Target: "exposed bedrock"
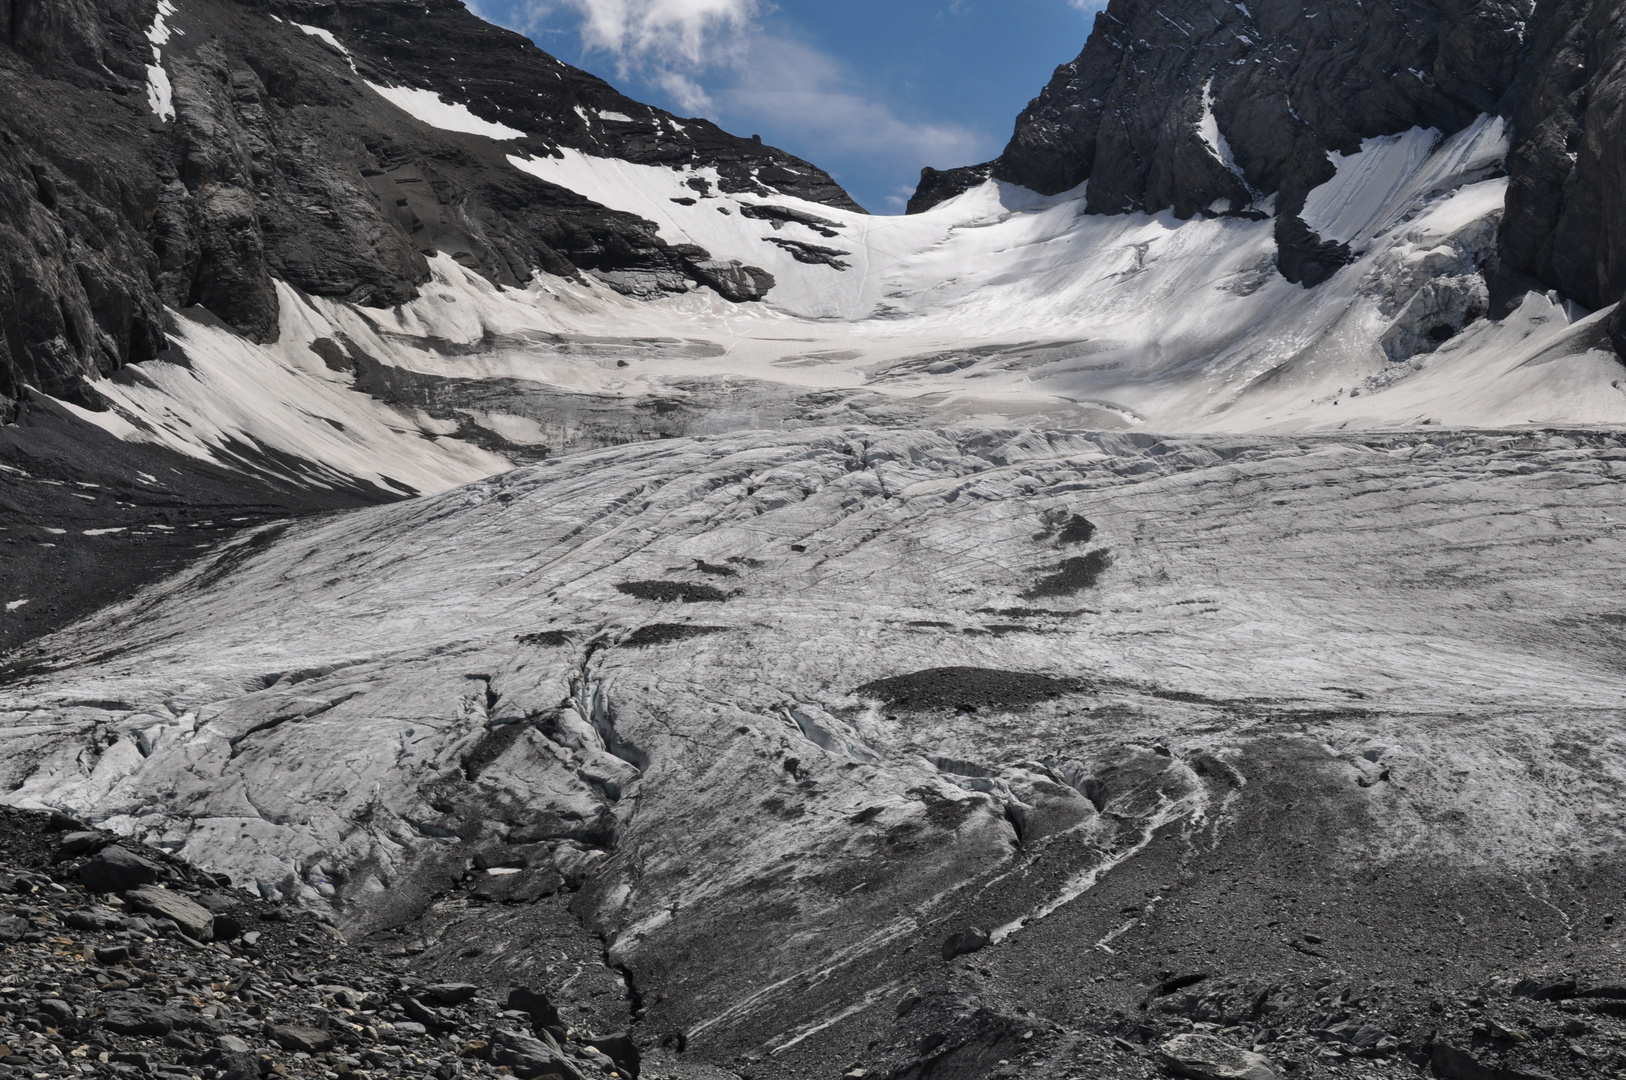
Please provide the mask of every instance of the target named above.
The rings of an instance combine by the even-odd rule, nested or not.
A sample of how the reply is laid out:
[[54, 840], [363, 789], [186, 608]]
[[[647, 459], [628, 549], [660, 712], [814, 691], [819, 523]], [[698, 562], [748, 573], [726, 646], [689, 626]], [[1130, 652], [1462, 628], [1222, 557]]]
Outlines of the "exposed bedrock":
[[[285, 3], [268, 0], [195, 0], [161, 12], [154, 0], [9, 1], [0, 11], [0, 294], [0, 398], [16, 399], [25, 385], [94, 406], [88, 382], [164, 351], [163, 307], [201, 306], [250, 339], [266, 342], [278, 335], [277, 279], [308, 293], [384, 308], [411, 299], [430, 277], [425, 257], [443, 252], [504, 287], [523, 284], [538, 270], [563, 276], [585, 271], [636, 296], [708, 286], [737, 301], [761, 298], [772, 277], [694, 249], [668, 248], [649, 223], [537, 179], [511, 166], [505, 156], [550, 154], [560, 145], [645, 163], [714, 166], [725, 189], [785, 193], [853, 208], [850, 198], [821, 170], [757, 141], [730, 136], [704, 120], [682, 121], [623, 97], [605, 83], [552, 59], [520, 36], [480, 21], [455, 0], [420, 3]], [[429, 92], [524, 136], [499, 140], [426, 126], [369, 88], [368, 84]], [[330, 35], [344, 53], [296, 23]]]
[[[436, 497], [292, 526], [220, 549], [195, 569], [17, 656], [0, 693], [0, 778], [13, 803], [61, 807], [274, 895], [329, 908], [342, 924], [426, 975], [524, 981], [550, 969], [593, 1025], [631, 1018], [637, 1038], [762, 1077], [864, 1062], [879, 1075], [951, 1075], [949, 1063], [1072, 1054], [1047, 1025], [1088, 1025], [1130, 1071], [1185, 1020], [1230, 1015], [1219, 984], [1252, 1003], [1333, 977], [1404, 989], [1384, 1055], [1426, 1054], [1427, 1001], [1549, 972], [1599, 980], [1616, 967], [1614, 910], [1626, 878], [1618, 859], [1621, 613], [1608, 600], [1626, 562], [1617, 516], [1626, 447], [1614, 433], [1207, 439], [851, 429], [660, 441], [555, 460]], [[1294, 1056], [1312, 1077], [1329, 1062], [1308, 1034]], [[1333, 1028], [1338, 1004], [1292, 1022]]]

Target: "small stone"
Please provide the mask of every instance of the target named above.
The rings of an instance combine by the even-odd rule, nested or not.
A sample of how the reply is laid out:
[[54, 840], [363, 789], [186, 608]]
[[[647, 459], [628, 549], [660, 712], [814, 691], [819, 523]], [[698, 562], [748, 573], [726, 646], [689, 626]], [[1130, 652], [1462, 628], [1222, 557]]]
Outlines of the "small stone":
[[104, 849], [84, 864], [80, 871], [80, 880], [91, 892], [116, 893], [156, 883], [162, 876], [161, 867], [117, 845], [112, 845]]
[[217, 1041], [217, 1045], [223, 1052], [235, 1054], [245, 1054], [251, 1052], [251, 1047], [245, 1040], [231, 1035], [223, 1035]]
[[427, 1025], [414, 1021], [399, 1021], [394, 1024], [395, 1031], [401, 1034], [421, 1037], [428, 1033]]
[[26, 918], [12, 915], [0, 915], [0, 942], [15, 943], [31, 930], [31, 925]]
[[207, 942], [213, 939], [215, 916], [205, 908], [184, 896], [164, 889], [144, 887], [129, 891], [125, 897], [126, 904], [137, 910], [173, 921], [183, 933], [197, 941]]
[[1277, 1075], [1268, 1059], [1262, 1055], [1241, 1049], [1214, 1036], [1203, 1034], [1183, 1034], [1168, 1040], [1159, 1047], [1159, 1056], [1165, 1066], [1176, 1075], [1191, 1080], [1277, 1080]]
[[951, 936], [945, 941], [941, 951], [944, 961], [951, 961], [959, 956], [977, 952], [991, 944], [990, 934], [979, 928], [973, 927]]

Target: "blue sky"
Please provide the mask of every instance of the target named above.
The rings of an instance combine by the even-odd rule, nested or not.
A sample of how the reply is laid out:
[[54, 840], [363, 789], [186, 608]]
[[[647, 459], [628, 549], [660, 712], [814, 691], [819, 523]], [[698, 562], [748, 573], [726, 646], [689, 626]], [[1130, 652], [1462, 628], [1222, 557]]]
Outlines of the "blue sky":
[[1054, 68], [1079, 54], [1101, 0], [465, 0], [479, 15], [525, 33], [553, 55], [606, 78], [630, 95], [680, 114], [707, 116], [738, 135], [756, 134], [831, 171], [866, 208], [878, 213], [899, 213], [924, 164], [941, 168], [984, 161], [996, 156], [1009, 138], [1015, 116], [1048, 80]]

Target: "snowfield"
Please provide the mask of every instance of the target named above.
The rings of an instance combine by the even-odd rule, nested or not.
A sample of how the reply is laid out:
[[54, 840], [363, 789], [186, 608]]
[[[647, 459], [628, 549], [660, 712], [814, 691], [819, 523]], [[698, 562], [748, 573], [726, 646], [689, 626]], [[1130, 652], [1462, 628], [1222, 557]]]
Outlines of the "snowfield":
[[[428, 492], [497, 472], [521, 450], [577, 445], [548, 433], [550, 412], [523, 404], [579, 394], [610, 403], [676, 395], [723, 427], [751, 426], [749, 418], [721, 415], [742, 388], [761, 399], [854, 401], [852, 421], [874, 422], [877, 401], [938, 421], [1171, 432], [1290, 432], [1414, 427], [1513, 427], [1626, 422], [1626, 390], [1598, 314], [1534, 293], [1500, 322], [1485, 318], [1490, 298], [1478, 269], [1492, 249], [1505, 195], [1506, 124], [1488, 116], [1450, 139], [1425, 129], [1369, 141], [1311, 196], [1304, 216], [1324, 237], [1349, 243], [1356, 260], [1315, 290], [1289, 284], [1274, 269], [1273, 221], [1244, 217], [1094, 216], [1081, 213], [1083, 189], [1050, 199], [992, 181], [917, 217], [871, 217], [785, 197], [769, 190], [724, 194], [714, 170], [638, 165], [561, 148], [554, 157], [509, 156], [515, 167], [656, 223], [663, 239], [768, 270], [778, 282], [762, 303], [730, 304], [706, 288], [673, 295], [651, 281], [538, 277], [527, 290], [502, 290], [441, 255], [418, 301], [386, 311], [285, 294], [280, 343], [258, 348], [177, 315], [189, 368], [145, 364], [150, 379], [108, 389], [116, 410], [101, 421], [123, 437], [152, 440], [231, 463], [238, 445], [265, 447], [307, 461], [313, 478], [329, 473]], [[357, 351], [390, 370], [470, 385], [506, 379], [504, 408], [464, 406], [436, 415], [352, 386], [353, 372], [331, 362], [334, 349]], [[378, 89], [426, 123], [503, 139], [516, 136], [420, 91]], [[469, 442], [469, 425], [494, 438]]]

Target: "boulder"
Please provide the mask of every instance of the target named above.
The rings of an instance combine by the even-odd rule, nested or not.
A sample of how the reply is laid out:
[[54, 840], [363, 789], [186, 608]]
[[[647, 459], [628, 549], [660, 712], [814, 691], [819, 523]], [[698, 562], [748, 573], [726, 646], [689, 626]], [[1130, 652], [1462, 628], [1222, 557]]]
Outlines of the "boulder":
[[509, 1011], [521, 1012], [529, 1015], [535, 1027], [542, 1028], [549, 1028], [561, 1026], [558, 1012], [545, 994], [524, 988], [515, 988], [510, 993], [506, 1006]]
[[478, 987], [472, 984], [462, 983], [443, 983], [426, 986], [423, 993], [443, 1005], [454, 1005], [461, 1004], [473, 998], [478, 992]]
[[1544, 1075], [1517, 1069], [1509, 1069], [1483, 1063], [1467, 1050], [1460, 1049], [1443, 1042], [1435, 1042], [1429, 1047], [1430, 1061], [1434, 1075], [1444, 1080], [1549, 1080]]
[[65, 858], [84, 853], [93, 852], [107, 846], [110, 842], [109, 838], [100, 833], [92, 831], [79, 831], [69, 833], [63, 836], [58, 846], [58, 859]]
[[261, 1080], [261, 1059], [252, 1053], [223, 1052], [214, 1064], [216, 1080]]
[[491, 1038], [490, 1053], [493, 1064], [507, 1067], [524, 1080], [532, 1080], [553, 1074], [565, 1080], [585, 1080], [572, 1063], [547, 1042], [518, 1032], [498, 1031]]
[[266, 1035], [285, 1050], [291, 1052], [304, 1052], [312, 1055], [330, 1052], [336, 1048], [338, 1042], [332, 1032], [323, 1029], [292, 1025], [271, 1024], [266, 1027]]
[[1277, 1075], [1268, 1058], [1235, 1046], [1215, 1036], [1195, 1033], [1176, 1036], [1161, 1045], [1158, 1052], [1159, 1059], [1173, 1073], [1188, 1080], [1277, 1080]]
[[163, 877], [163, 870], [157, 865], [116, 844], [103, 849], [80, 868], [80, 880], [89, 891], [101, 893], [118, 893], [158, 882]]
[[205, 908], [186, 897], [164, 889], [145, 887], [132, 890], [125, 895], [126, 904], [136, 910], [173, 921], [182, 932], [195, 940], [205, 942], [213, 940], [215, 916]]
[[1577, 993], [1577, 983], [1573, 978], [1553, 979], [1534, 978], [1522, 980], [1513, 987], [1512, 992], [1515, 996], [1525, 997], [1541, 1001], [1559, 1001], [1575, 997]]
[[990, 934], [979, 928], [973, 927], [950, 936], [943, 944], [942, 953], [944, 961], [951, 961], [960, 956], [977, 952], [991, 944]]
[[738, 260], [694, 259], [687, 264], [697, 280], [715, 290], [726, 299], [737, 303], [759, 300], [775, 287], [776, 281], [772, 274], [758, 267], [744, 265]]
[[185, 1018], [174, 1010], [133, 993], [113, 993], [104, 998], [102, 1026], [110, 1032], [122, 1035], [153, 1037], [161, 1037], [184, 1025]]
[[84, 931], [103, 932], [121, 928], [123, 924], [123, 916], [108, 909], [97, 906], [92, 906], [87, 908], [63, 913], [62, 920], [66, 926]]
[[641, 1064], [641, 1052], [636, 1042], [625, 1031], [599, 1037], [591, 1037], [584, 1040], [586, 1045], [608, 1056], [622, 1073], [634, 1080], [638, 1080]]
[[72, 1027], [76, 1019], [75, 1010], [68, 1002], [53, 998], [46, 998], [37, 1003], [37, 1013], [47, 1027], [59, 1029]]
[[12, 943], [18, 941], [33, 928], [26, 918], [14, 915], [0, 915], [0, 942]]

